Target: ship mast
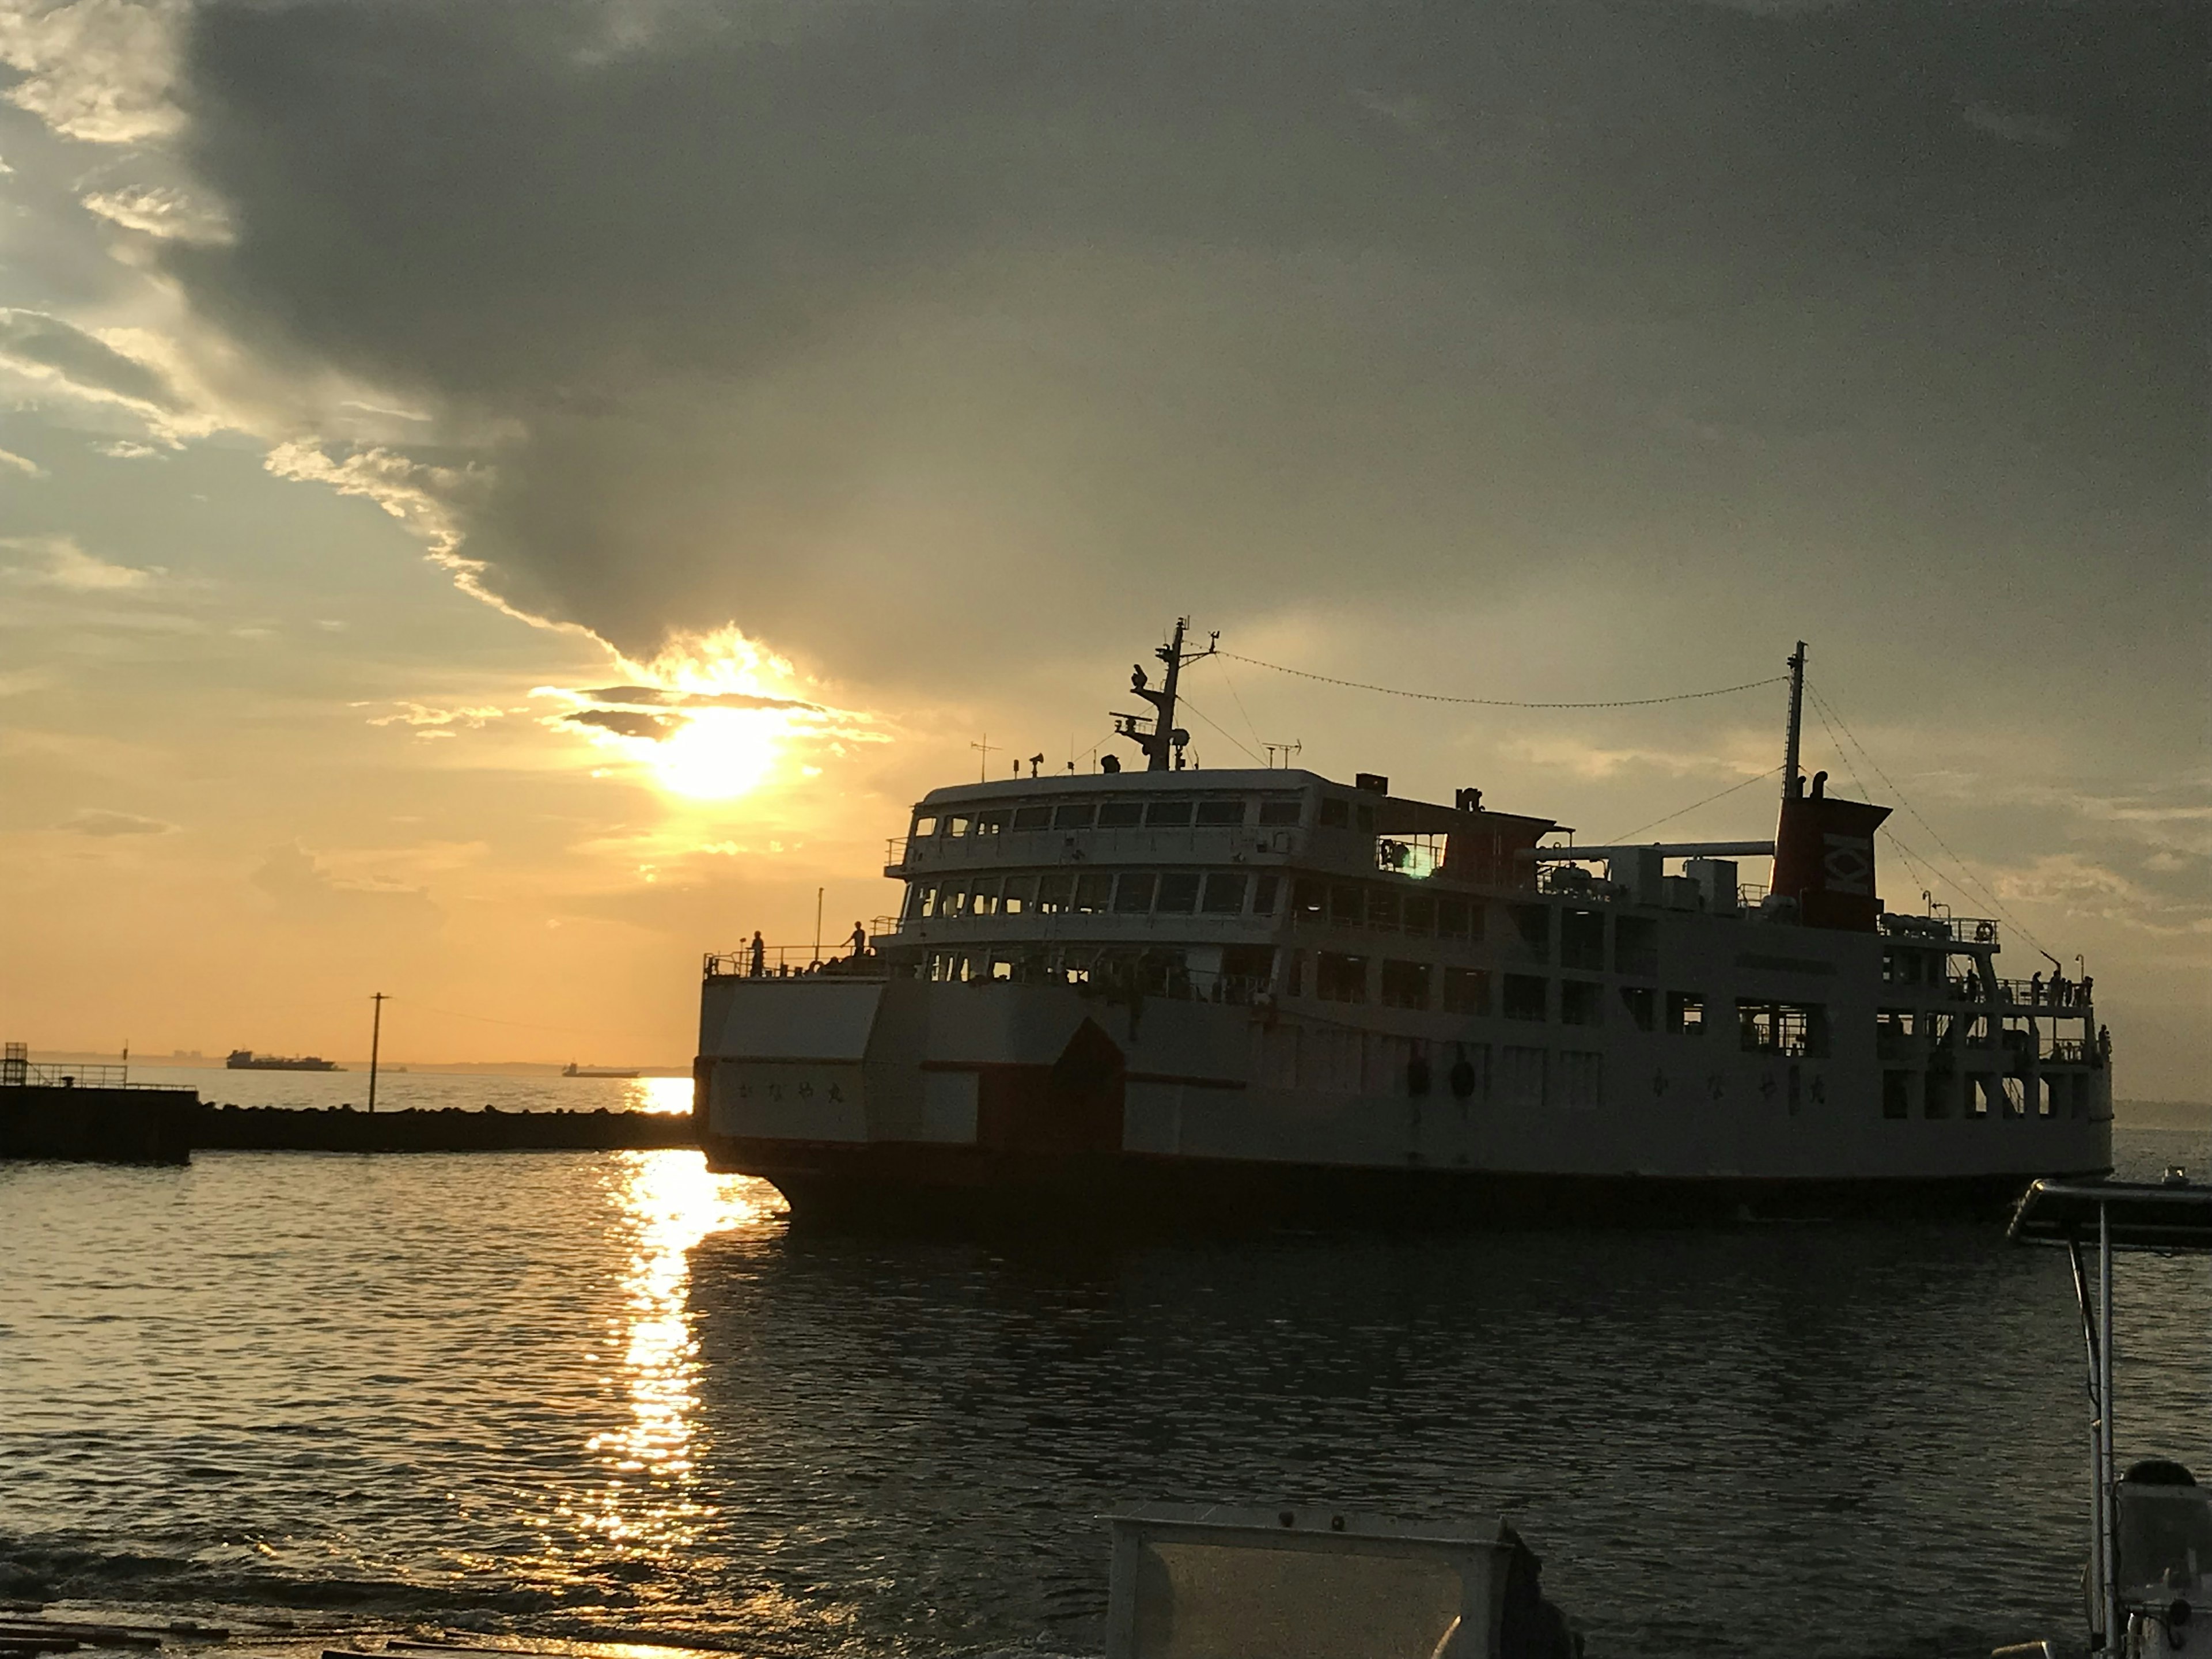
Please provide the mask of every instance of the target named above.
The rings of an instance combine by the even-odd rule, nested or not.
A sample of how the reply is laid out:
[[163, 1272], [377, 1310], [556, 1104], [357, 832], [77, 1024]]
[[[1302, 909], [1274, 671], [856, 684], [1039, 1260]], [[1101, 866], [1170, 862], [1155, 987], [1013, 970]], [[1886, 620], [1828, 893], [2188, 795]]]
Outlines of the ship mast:
[[1801, 763], [1801, 732], [1806, 652], [1806, 643], [1801, 640], [1787, 662], [1791, 674], [1782, 795], [1784, 801], [1801, 798], [1803, 789]]
[[1166, 668], [1165, 680], [1159, 690], [1150, 689], [1147, 673], [1140, 663], [1133, 667], [1131, 690], [1154, 707], [1149, 732], [1140, 728], [1148, 717], [1140, 714], [1115, 714], [1117, 733], [1133, 741], [1146, 757], [1148, 770], [1181, 769], [1188, 733], [1176, 727], [1175, 720], [1181, 668], [1216, 653], [1218, 632], [1211, 633], [1206, 648], [1185, 653], [1183, 644], [1189, 621], [1188, 617], [1177, 617], [1170, 643], [1157, 648], [1154, 653]]

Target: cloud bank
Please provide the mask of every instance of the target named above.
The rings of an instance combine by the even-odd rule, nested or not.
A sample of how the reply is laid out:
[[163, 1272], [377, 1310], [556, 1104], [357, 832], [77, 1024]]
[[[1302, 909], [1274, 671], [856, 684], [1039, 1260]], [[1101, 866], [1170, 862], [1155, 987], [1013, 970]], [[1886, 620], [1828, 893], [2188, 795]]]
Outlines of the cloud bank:
[[[166, 220], [219, 222], [221, 235], [147, 237], [198, 310], [264, 362], [347, 379], [427, 419], [383, 448], [295, 447], [292, 473], [378, 493], [457, 561], [468, 583], [522, 613], [587, 626], [631, 655], [726, 622], [856, 678], [943, 677], [943, 655], [1043, 662], [1073, 618], [1146, 629], [1185, 605], [1474, 604], [1537, 582], [1636, 580], [1678, 559], [1723, 585], [1770, 571], [1778, 543], [1904, 570], [1941, 537], [1978, 568], [2018, 523], [2029, 568], [2124, 496], [2150, 519], [2187, 518], [2185, 438], [2202, 366], [2174, 353], [2203, 295], [2189, 213], [2203, 184], [2202, 14], [2183, 9], [1645, 8], [951, 3], [315, 3], [163, 7], [131, 40], [168, 70], [118, 70], [112, 99], [33, 76], [15, 94], [71, 131], [172, 144], [210, 208], [149, 194]], [[2008, 503], [1956, 548], [1959, 497]]]

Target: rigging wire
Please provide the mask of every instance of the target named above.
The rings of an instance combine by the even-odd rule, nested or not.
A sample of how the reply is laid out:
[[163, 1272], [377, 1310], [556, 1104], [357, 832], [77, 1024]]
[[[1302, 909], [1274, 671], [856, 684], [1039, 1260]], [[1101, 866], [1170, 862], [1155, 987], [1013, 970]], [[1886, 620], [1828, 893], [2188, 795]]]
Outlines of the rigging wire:
[[1743, 780], [1713, 795], [1625, 833], [1607, 838], [1610, 844], [1619, 845], [1626, 843], [1634, 836], [1672, 821], [1753, 785], [1774, 777], [1783, 770], [1783, 767], [1778, 764], [1765, 772]]
[[1260, 738], [1256, 726], [1242, 702], [1241, 696], [1237, 691], [1224, 663], [1220, 669], [1222, 677], [1239, 709], [1240, 714], [1245, 720], [1255, 743], [1265, 746], [1265, 740]]
[[1719, 696], [1784, 683], [1789, 676], [1778, 675], [1726, 687], [1652, 697], [1600, 702], [1537, 702], [1449, 696], [1416, 691], [1339, 678], [1221, 651], [1217, 654], [1239, 662], [1318, 683], [1438, 703], [1543, 710], [1590, 710], [1644, 707]]
[[1835, 726], [1857, 750], [1880, 780], [1966, 878], [1967, 883], [1982, 896], [2039, 951], [2045, 951], [2041, 941], [1952, 848], [1887, 775], [1865, 745], [1851, 732], [1834, 704], [1808, 684], [1824, 726], [1832, 716]]
[[1253, 760], [1255, 765], [1263, 764], [1259, 756], [1204, 713], [1184, 694], [1179, 699], [1180, 706], [1196, 714], [1211, 727]]

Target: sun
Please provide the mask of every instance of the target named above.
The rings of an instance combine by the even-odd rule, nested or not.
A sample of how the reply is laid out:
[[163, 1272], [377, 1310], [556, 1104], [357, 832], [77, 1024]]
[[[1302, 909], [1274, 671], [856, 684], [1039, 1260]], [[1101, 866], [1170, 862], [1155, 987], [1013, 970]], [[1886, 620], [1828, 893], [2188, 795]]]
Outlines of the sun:
[[659, 787], [672, 793], [696, 800], [729, 799], [749, 793], [764, 782], [777, 757], [782, 722], [773, 711], [692, 710], [680, 728], [654, 745], [650, 763]]

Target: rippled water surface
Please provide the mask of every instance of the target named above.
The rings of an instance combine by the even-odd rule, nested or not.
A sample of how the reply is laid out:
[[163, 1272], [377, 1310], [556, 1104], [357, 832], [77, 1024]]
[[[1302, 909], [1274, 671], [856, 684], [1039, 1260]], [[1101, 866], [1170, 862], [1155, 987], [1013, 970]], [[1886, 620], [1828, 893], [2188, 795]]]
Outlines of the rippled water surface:
[[[209, 1610], [284, 1607], [550, 1633], [639, 1632], [764, 1655], [1096, 1651], [1104, 1600], [1104, 1510], [1154, 1500], [1294, 1501], [1424, 1518], [1509, 1514], [1547, 1559], [1546, 1587], [1590, 1631], [1593, 1654], [1984, 1654], [1997, 1640], [2073, 1631], [2085, 1505], [2079, 1334], [2063, 1257], [2003, 1246], [1994, 1226], [1834, 1224], [1412, 1241], [1285, 1240], [1060, 1251], [790, 1236], [771, 1188], [706, 1173], [692, 1152], [395, 1157], [208, 1153], [179, 1171], [0, 1164], [0, 1595]], [[2202, 1459], [2212, 1384], [2204, 1264], [2139, 1259], [2124, 1273], [2121, 1448]], [[2137, 1173], [2204, 1157], [2202, 1136], [2137, 1130], [2122, 1152]]]

